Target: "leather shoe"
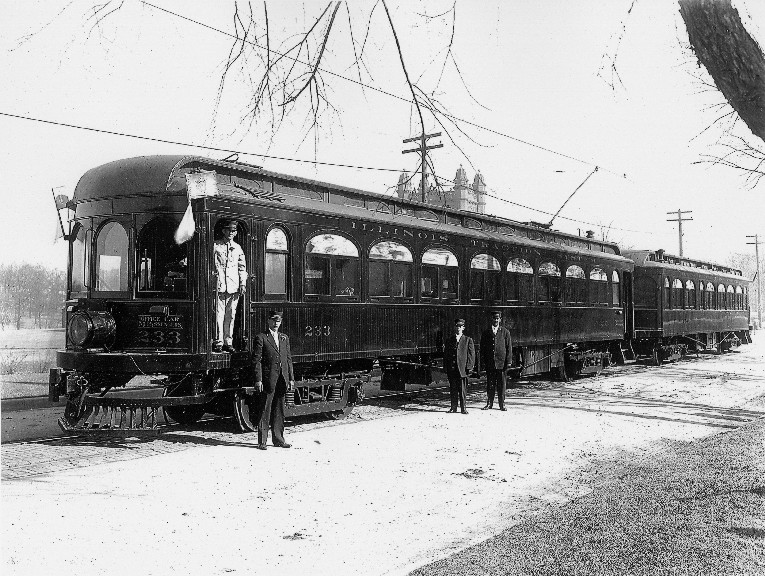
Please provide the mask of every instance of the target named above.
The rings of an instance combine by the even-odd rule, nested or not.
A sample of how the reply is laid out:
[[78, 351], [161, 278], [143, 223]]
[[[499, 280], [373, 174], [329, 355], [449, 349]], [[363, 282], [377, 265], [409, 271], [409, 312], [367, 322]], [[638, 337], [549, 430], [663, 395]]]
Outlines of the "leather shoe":
[[260, 450], [267, 450], [267, 445], [263, 444], [257, 444], [256, 448]]
[[275, 447], [282, 448], [291, 448], [291, 444], [284, 442], [282, 443], [274, 444]]
[[233, 346], [229, 345], [223, 345], [222, 348], [223, 351], [231, 353], [236, 352], [236, 350]]
[[488, 410], [494, 408], [490, 405], [487, 405], [481, 408], [483, 410]]
[[467, 410], [463, 410], [462, 409], [461, 414], [468, 414], [468, 411]]
[[455, 413], [458, 411], [454, 408], [448, 410], [449, 413]]
[[506, 411], [508, 410], [504, 407], [500, 407], [500, 410], [502, 411]]

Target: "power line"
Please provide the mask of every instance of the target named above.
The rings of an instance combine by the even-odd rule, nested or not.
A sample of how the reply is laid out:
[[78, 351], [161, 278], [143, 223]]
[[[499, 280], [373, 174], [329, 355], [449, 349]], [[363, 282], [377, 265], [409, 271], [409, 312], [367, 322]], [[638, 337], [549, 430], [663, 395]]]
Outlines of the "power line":
[[[626, 179], [626, 173], [611, 170], [591, 161], [581, 159], [522, 139], [430, 107], [425, 102], [419, 104], [434, 114], [438, 114], [453, 121], [459, 122], [517, 142], [525, 145], [587, 165], [596, 166], [601, 170]], [[244, 40], [238, 36], [183, 15], [153, 4], [145, 0], [142, 3], [155, 9], [229, 37], [233, 39], [262, 49], [269, 50], [275, 54], [311, 68], [313, 66], [309, 63], [249, 40]], [[342, 75], [317, 66], [316, 70], [407, 103], [412, 104], [412, 100], [387, 91], [382, 89]]]
[[203, 149], [230, 154], [242, 154], [275, 160], [280, 160], [327, 166], [389, 172], [398, 172], [398, 169], [351, 165], [345, 164], [276, 156], [253, 152], [196, 144], [126, 133], [60, 122], [13, 114], [0, 111], [0, 115], [13, 118], [37, 122], [52, 125], [100, 133], [155, 142]]
[[[68, 123], [42, 119], [0, 111], [0, 116], [86, 131], [141, 140], [220, 152], [228, 154], [240, 154], [270, 159], [303, 163], [316, 165], [374, 171], [399, 173], [400, 169], [343, 164], [341, 163], [327, 162], [269, 155], [226, 148], [217, 147], [158, 138], [84, 126]], [[553, 213], [521, 204], [499, 196], [485, 193], [486, 196], [509, 204], [533, 211], [552, 216]], [[559, 216], [560, 219], [596, 227], [600, 225], [563, 216]], [[647, 234], [649, 232], [611, 227], [611, 229], [620, 231]], [[440, 180], [453, 184], [455, 181], [433, 174]], [[497, 194], [501, 192], [490, 189]]]

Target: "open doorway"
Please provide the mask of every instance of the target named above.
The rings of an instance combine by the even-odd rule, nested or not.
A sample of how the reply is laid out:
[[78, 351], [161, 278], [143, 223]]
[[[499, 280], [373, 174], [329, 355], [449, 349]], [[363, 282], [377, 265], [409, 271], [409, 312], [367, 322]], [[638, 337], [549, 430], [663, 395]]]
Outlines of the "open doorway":
[[[247, 350], [248, 343], [245, 332], [246, 322], [245, 316], [247, 295], [246, 285], [249, 271], [252, 265], [251, 256], [248, 252], [248, 229], [242, 221], [234, 218], [219, 218], [213, 228], [214, 245], [213, 250], [213, 265], [215, 283], [216, 315], [213, 331], [213, 351], [233, 352]], [[231, 321], [233, 317], [233, 329]]]

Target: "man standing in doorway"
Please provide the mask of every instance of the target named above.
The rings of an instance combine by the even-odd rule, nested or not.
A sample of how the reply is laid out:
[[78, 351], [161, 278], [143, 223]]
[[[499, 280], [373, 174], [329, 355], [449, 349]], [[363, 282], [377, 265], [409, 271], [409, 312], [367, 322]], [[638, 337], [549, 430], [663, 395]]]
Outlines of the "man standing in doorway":
[[279, 333], [282, 317], [281, 312], [273, 311], [268, 314], [268, 330], [256, 336], [253, 352], [254, 386], [256, 390], [256, 416], [258, 420], [258, 448], [266, 451], [269, 427], [272, 429], [274, 447], [288, 448], [292, 446], [284, 440], [284, 417], [285, 395], [294, 391], [294, 372], [289, 340], [286, 335]]
[[491, 325], [482, 334], [480, 342], [480, 350], [482, 365], [486, 369], [487, 383], [487, 404], [481, 409], [486, 410], [492, 408], [496, 389], [500, 411], [505, 411], [506, 374], [512, 360], [512, 346], [510, 332], [501, 325], [502, 317], [500, 312], [496, 311], [491, 314]]
[[450, 386], [451, 407], [449, 412], [456, 413], [458, 403], [462, 414], [468, 414], [465, 406], [466, 398], [467, 377], [472, 370], [475, 363], [475, 349], [473, 339], [464, 334], [465, 324], [465, 319], [456, 319], [453, 334], [447, 336], [444, 345], [444, 365]]
[[233, 341], [233, 335], [235, 319], [239, 297], [245, 293], [247, 276], [245, 257], [244, 253], [240, 245], [234, 241], [237, 231], [237, 223], [232, 220], [223, 221], [222, 238], [216, 240], [214, 246], [214, 258], [217, 277], [216, 298], [216, 332], [212, 351], [219, 352], [234, 352]]

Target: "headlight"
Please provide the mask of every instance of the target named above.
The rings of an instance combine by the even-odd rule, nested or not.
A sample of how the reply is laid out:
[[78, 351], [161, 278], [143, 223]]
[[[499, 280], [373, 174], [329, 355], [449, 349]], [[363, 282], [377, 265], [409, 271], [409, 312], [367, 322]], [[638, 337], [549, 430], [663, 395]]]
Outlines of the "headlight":
[[68, 325], [67, 332], [70, 342], [78, 347], [91, 347], [110, 346], [114, 341], [116, 330], [116, 324], [114, 319], [109, 312], [99, 311], [81, 311], [75, 313], [70, 320]]

